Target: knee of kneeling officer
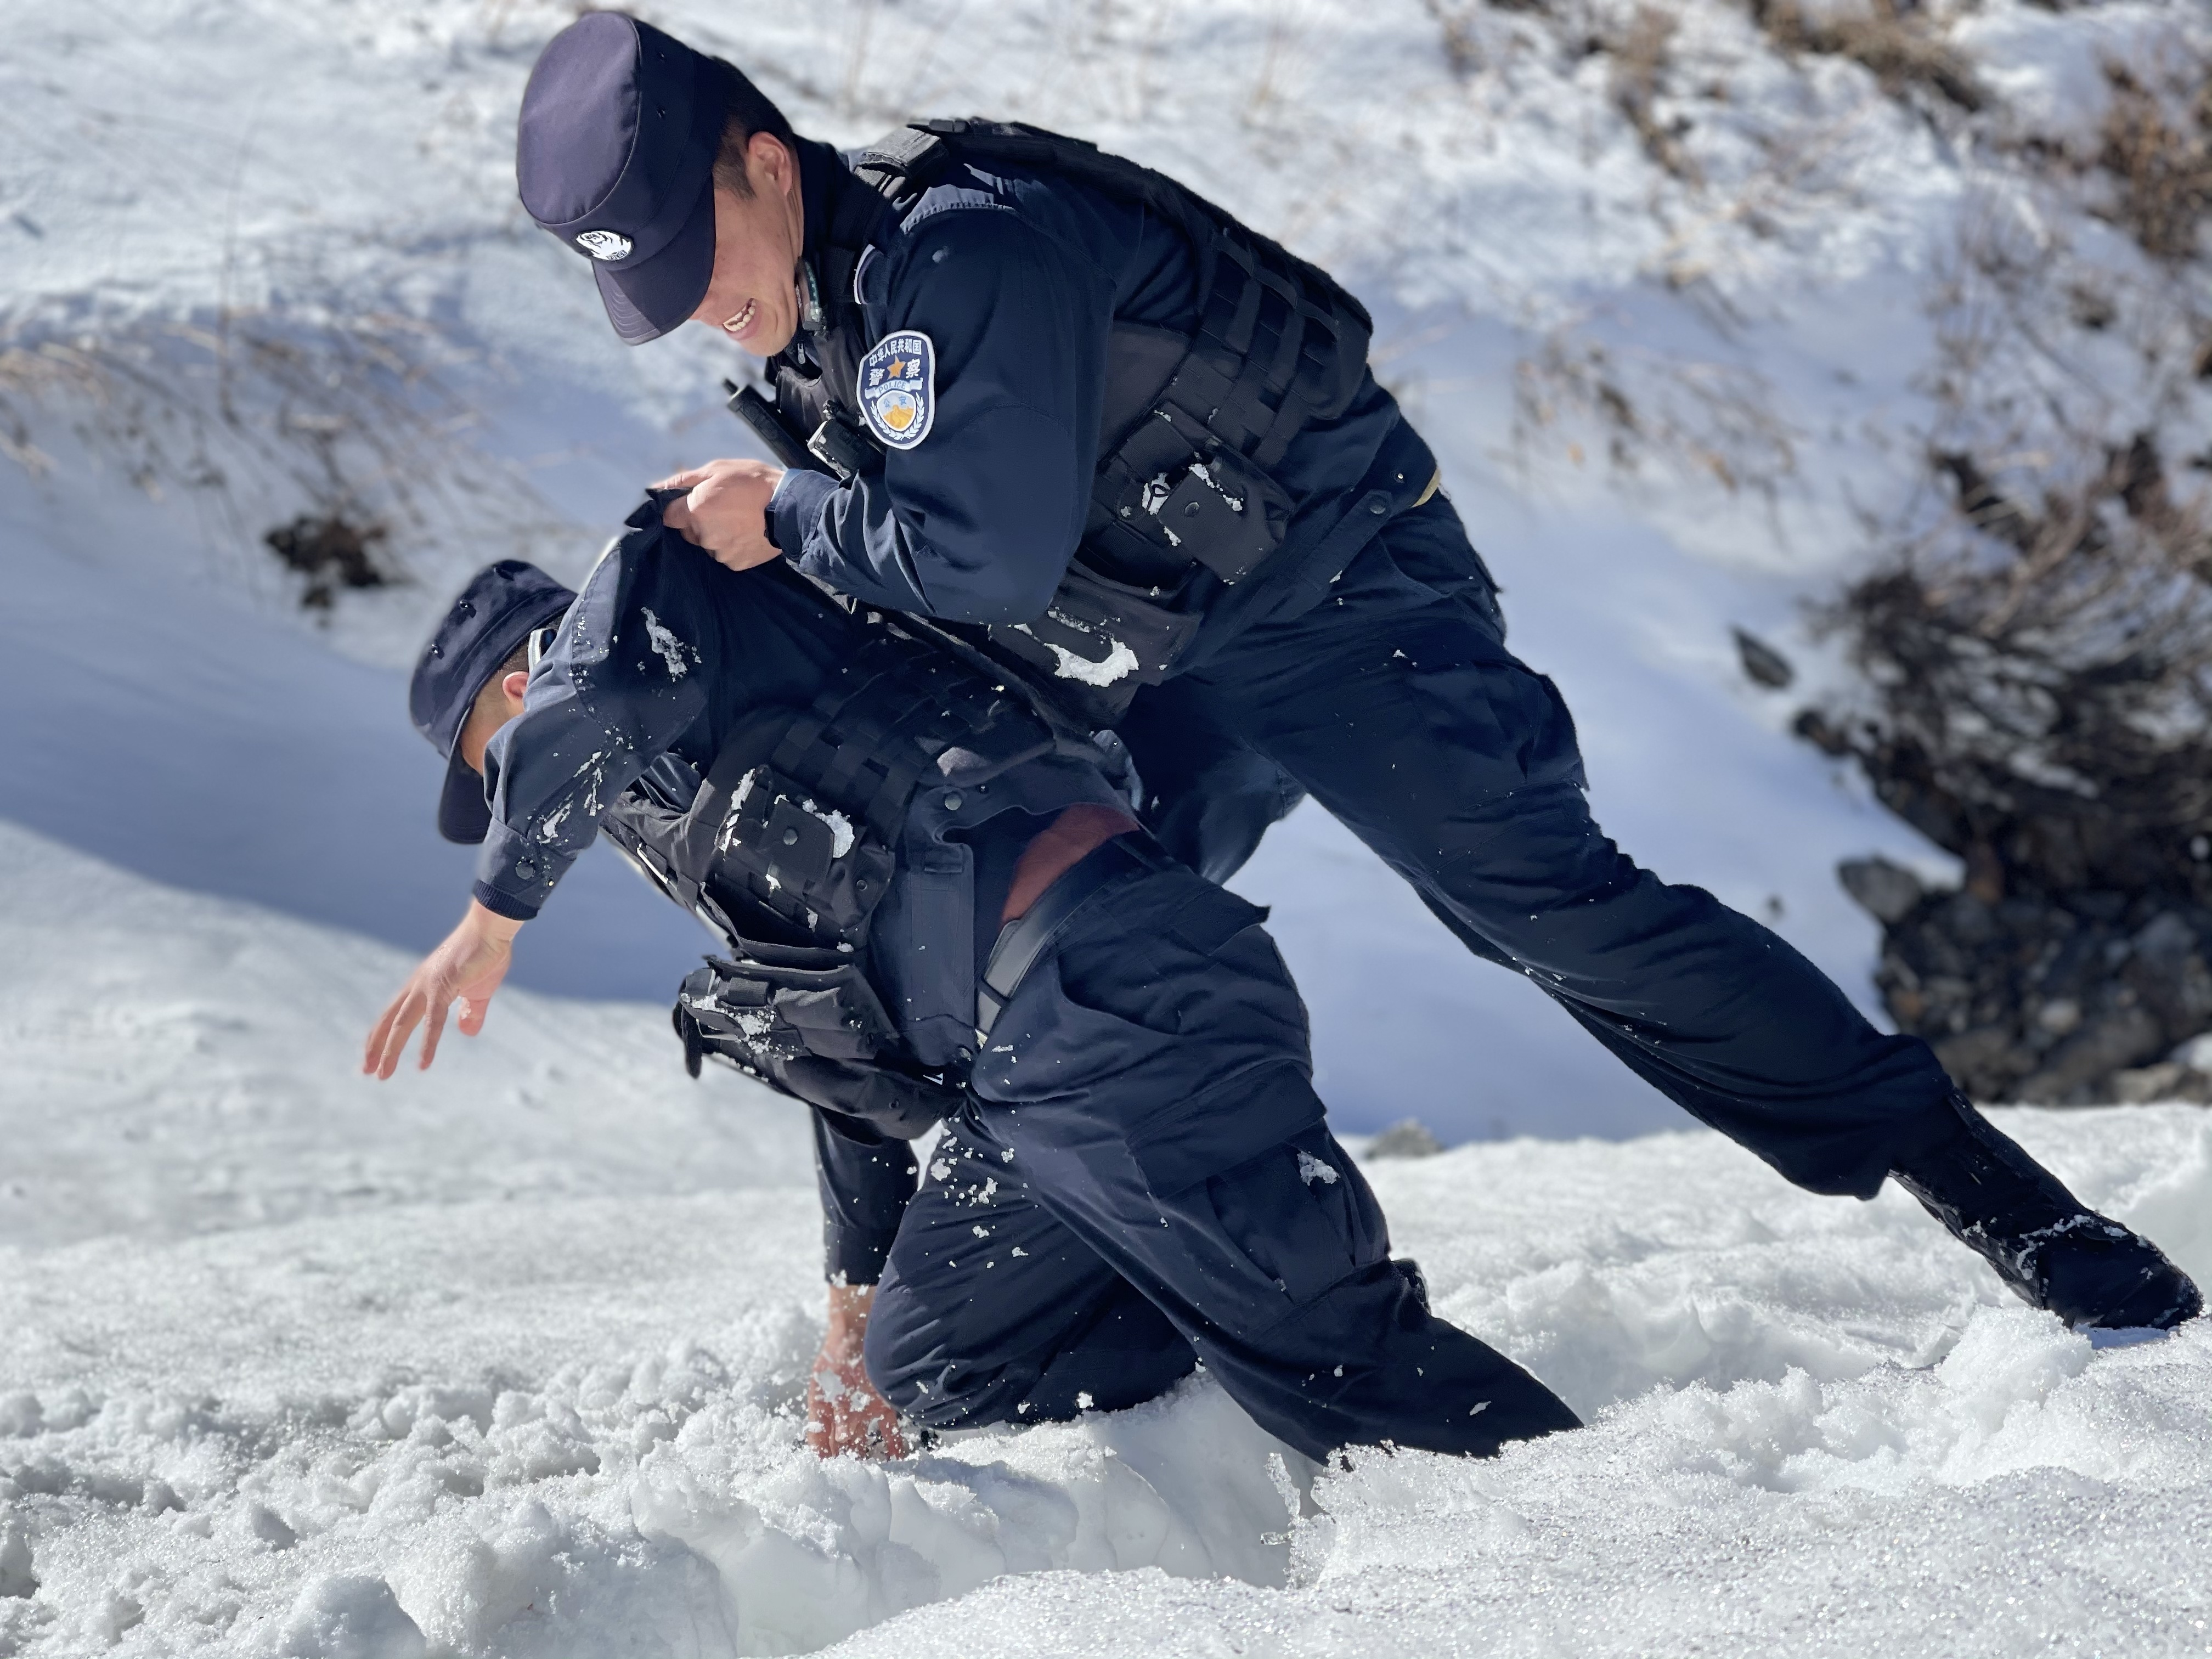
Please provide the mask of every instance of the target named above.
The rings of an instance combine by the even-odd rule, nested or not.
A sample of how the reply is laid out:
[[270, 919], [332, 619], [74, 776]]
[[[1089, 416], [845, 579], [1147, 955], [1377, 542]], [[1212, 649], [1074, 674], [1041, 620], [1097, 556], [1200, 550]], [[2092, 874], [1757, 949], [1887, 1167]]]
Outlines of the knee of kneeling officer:
[[880, 1293], [863, 1340], [862, 1361], [872, 1387], [903, 1417], [927, 1428], [945, 1430], [1033, 1420], [1028, 1399], [1036, 1381], [1035, 1369], [1020, 1363], [996, 1363], [948, 1351], [946, 1323], [894, 1282]]
[[961, 1415], [957, 1368], [948, 1365], [942, 1352], [933, 1352], [929, 1321], [903, 1285], [891, 1279], [878, 1290], [863, 1337], [861, 1360], [871, 1383], [889, 1404], [909, 1419], [930, 1426], [945, 1426], [945, 1419]]

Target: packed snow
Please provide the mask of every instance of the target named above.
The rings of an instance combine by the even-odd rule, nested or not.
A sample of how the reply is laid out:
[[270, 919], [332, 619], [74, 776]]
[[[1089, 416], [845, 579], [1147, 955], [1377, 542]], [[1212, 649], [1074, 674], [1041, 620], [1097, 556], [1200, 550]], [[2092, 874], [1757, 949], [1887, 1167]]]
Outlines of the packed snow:
[[[1535, 1370], [1593, 1425], [1486, 1463], [1368, 1451], [1321, 1472], [1272, 1441], [1202, 1376], [1146, 1408], [1017, 1432], [976, 1432], [896, 1463], [819, 1462], [799, 1443], [803, 1377], [822, 1328], [817, 1214], [798, 1113], [731, 1075], [688, 1081], [658, 1018], [507, 994], [483, 1036], [380, 1091], [349, 1077], [358, 1020], [405, 962], [389, 946], [130, 877], [17, 830], [0, 831], [0, 997], [9, 1066], [0, 1081], [0, 1652], [380, 1655], [868, 1654], [1753, 1652], [2203, 1652], [2212, 1643], [2212, 1321], [2157, 1344], [2103, 1352], [2027, 1309], [1899, 1194], [1865, 1204], [1802, 1195], [1717, 1137], [1686, 1132], [1620, 1143], [1512, 1140], [1367, 1166], [1440, 1311]], [[2212, 1277], [2212, 1119], [2196, 1108], [2005, 1115], [2005, 1123], [2089, 1197]]]
[[[1238, 884], [1265, 902], [1313, 1007], [1320, 1079], [1347, 1139], [1417, 1114], [1456, 1148], [1364, 1165], [1443, 1311], [1552, 1382], [1592, 1426], [1482, 1463], [1368, 1451], [1318, 1470], [1269, 1441], [1203, 1376], [1139, 1411], [947, 1441], [898, 1463], [817, 1462], [800, 1447], [799, 1407], [823, 1316], [816, 1202], [796, 1113], [731, 1076], [686, 1080], [665, 1009], [703, 938], [607, 858], [586, 858], [536, 925], [484, 1035], [380, 1090], [352, 1075], [360, 1037], [410, 962], [459, 908], [470, 861], [430, 830], [439, 764], [405, 724], [403, 668], [453, 583], [487, 557], [520, 553], [573, 580], [651, 478], [744, 445], [719, 404], [720, 343], [617, 346], [579, 264], [524, 222], [511, 193], [513, 112], [532, 58], [573, 9], [553, 0], [131, 0], [65, 7], [0, 1], [0, 1653], [276, 1655], [1779, 1653], [2212, 1653], [2212, 1320], [2157, 1343], [2101, 1351], [2020, 1305], [1899, 1193], [1864, 1204], [1802, 1195], [1638, 1085], [1519, 981], [1467, 959], [1397, 881], [1317, 811], [1282, 825]], [[806, 131], [858, 142], [914, 112], [992, 112], [1073, 131], [1175, 172], [1343, 274], [1378, 310], [1377, 363], [1431, 437], [1528, 655], [1577, 708], [1600, 817], [1641, 860], [1769, 921], [1868, 1005], [1875, 928], [1835, 887], [1835, 860], [1878, 852], [1943, 879], [1946, 862], [1783, 731], [1795, 702], [1743, 681], [1732, 623], [1784, 647], [1810, 685], [1839, 676], [1799, 607], [1944, 508], [1925, 457], [1948, 441], [2085, 454], [2154, 430], [2179, 464], [2212, 420], [2186, 348], [2203, 279], [2131, 244], [2092, 158], [2118, 65], [2158, 94], [2211, 27], [2193, 0], [1932, 9], [1984, 103], [1975, 117], [1832, 53], [1785, 50], [1727, 0], [1650, 10], [1613, 0], [1507, 9], [1461, 0], [676, 3], [653, 18], [748, 65]], [[2002, 1115], [2080, 1192], [2212, 1279], [2212, 1122], [2197, 1108]], [[309, 607], [262, 537], [304, 514], [377, 523], [385, 585]]]

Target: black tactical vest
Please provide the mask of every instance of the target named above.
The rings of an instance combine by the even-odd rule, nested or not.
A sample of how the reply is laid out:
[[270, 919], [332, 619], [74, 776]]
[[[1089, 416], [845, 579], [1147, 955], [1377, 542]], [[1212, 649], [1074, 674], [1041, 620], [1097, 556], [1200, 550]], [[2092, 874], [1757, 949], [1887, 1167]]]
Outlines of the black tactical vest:
[[694, 1077], [706, 1056], [721, 1059], [811, 1104], [866, 1121], [895, 1138], [911, 1138], [958, 1105], [961, 1079], [921, 1066], [866, 972], [870, 926], [896, 872], [910, 802], [923, 784], [955, 773], [969, 788], [1055, 750], [1055, 736], [1022, 696], [886, 621], [808, 708], [768, 708], [745, 718], [702, 776], [675, 755], [662, 755], [602, 822], [602, 830], [659, 889], [723, 935], [730, 950], [685, 980], [672, 1017]]
[[[868, 346], [852, 286], [859, 262], [882, 225], [882, 204], [900, 214], [957, 163], [1012, 165], [1068, 178], [1142, 207], [1182, 233], [1193, 249], [1201, 313], [1192, 335], [1117, 323], [1109, 346], [1100, 451], [1085, 531], [1066, 578], [1042, 617], [962, 631], [1020, 668], [1083, 722], [1105, 726], [1126, 709], [1138, 686], [1166, 679], [1203, 619], [1189, 589], [1200, 569], [1229, 584], [1261, 578], [1302, 501], [1274, 475], [1292, 441], [1309, 423], [1343, 415], [1364, 383], [1372, 320], [1359, 302], [1328, 276], [1172, 179], [1085, 143], [1018, 124], [933, 119], [902, 128], [866, 149], [854, 171], [882, 200], [832, 217], [820, 264], [823, 324], [809, 353], [788, 349], [773, 361], [775, 433], [740, 393], [738, 410], [788, 462], [793, 438], [842, 477], [879, 470], [883, 452], [858, 416], [854, 377]], [[1062, 653], [1089, 668], [1072, 677]]]

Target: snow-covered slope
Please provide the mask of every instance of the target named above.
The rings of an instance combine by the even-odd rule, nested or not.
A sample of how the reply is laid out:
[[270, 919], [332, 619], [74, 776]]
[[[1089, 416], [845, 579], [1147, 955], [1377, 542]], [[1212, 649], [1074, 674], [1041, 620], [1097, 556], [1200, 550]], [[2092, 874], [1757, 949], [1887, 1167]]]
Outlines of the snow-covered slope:
[[[1137, 1413], [954, 1443], [896, 1466], [819, 1465], [799, 1449], [796, 1405], [820, 1316], [814, 1204], [799, 1123], [728, 1077], [684, 1080], [660, 1010], [700, 939], [607, 860], [586, 860], [538, 924], [485, 1036], [380, 1090], [352, 1075], [359, 1037], [406, 963], [458, 908], [468, 860], [428, 831], [436, 764], [404, 725], [400, 671], [447, 586], [481, 559], [520, 551], [573, 574], [652, 474], [738, 445], [716, 402], [717, 342], [617, 347], [576, 264], [520, 220], [507, 159], [521, 78], [567, 4], [394, 0], [0, 0], [0, 1655], [861, 1653], [2204, 1653], [2212, 1639], [2212, 1331], [2102, 1354], [2018, 1306], [1906, 1200], [1816, 1200], [1679, 1120], [1512, 977], [1467, 961], [1392, 878], [1317, 813], [1284, 825], [1248, 872], [1310, 994], [1322, 1081], [1346, 1130], [1415, 1112], [1468, 1147], [1371, 1173], [1445, 1313], [1535, 1368], [1595, 1425], [1481, 1466], [1370, 1453], [1318, 1474], [1286, 1457], [1202, 1379]], [[1507, 589], [1516, 642], [1576, 705], [1602, 818], [1645, 861], [1765, 916], [1863, 996], [1874, 935], [1831, 879], [1839, 855], [1928, 852], [1779, 730], [1788, 705], [1742, 684], [1727, 626], [1748, 624], [1832, 678], [1796, 607], [1944, 508], [1926, 456], [1952, 442], [2064, 459], [2155, 431], [2179, 477], [2207, 429], [2202, 269], [2142, 252], [2099, 152], [2119, 67], [2178, 109], [2172, 69], [2206, 43], [2196, 0], [1906, 8], [1937, 51], [1903, 64], [1817, 44], [1836, 8], [1474, 0], [678, 3], [652, 16], [747, 64], [807, 130], [857, 141], [916, 111], [989, 112], [1068, 128], [1176, 171], [1352, 279], [1382, 319], [1378, 360], [1445, 459], [1448, 485]], [[2212, 1128], [2196, 1109], [2008, 1115], [2008, 1126], [2095, 1200], [2212, 1278]], [[379, 555], [407, 580], [308, 611], [260, 538], [299, 514], [385, 523]], [[1978, 110], [1940, 90], [1932, 71], [1967, 75]]]
[[173, 1237], [387, 1206], [487, 1200], [657, 1195], [808, 1183], [812, 1159], [802, 1119], [775, 1096], [731, 1073], [694, 1084], [665, 1021], [650, 1008], [565, 1002], [507, 990], [478, 1040], [451, 1040], [431, 1073], [406, 1069], [381, 1088], [357, 1074], [366, 1009], [372, 1019], [411, 964], [393, 949], [254, 908], [157, 886], [0, 823], [0, 1243], [43, 1248], [107, 1234]]
[[[1801, 1195], [1715, 1136], [1495, 1144], [1370, 1168], [1402, 1249], [1424, 1263], [1439, 1310], [1546, 1376], [1595, 1426], [1482, 1464], [1368, 1452], [1320, 1474], [1275, 1445], [1202, 1377], [1144, 1409], [1021, 1433], [979, 1432], [897, 1465], [821, 1464], [799, 1444], [799, 1390], [820, 1329], [816, 1210], [795, 1115], [728, 1079], [625, 1083], [666, 1041], [647, 1018], [511, 996], [430, 1075], [380, 1087], [349, 1075], [361, 1000], [401, 969], [396, 951], [221, 900], [164, 892], [14, 830], [0, 832], [0, 1653], [606, 1656], [842, 1651], [908, 1655], [1188, 1653], [2203, 1652], [2212, 1509], [2212, 1321], [2155, 1346], [2102, 1353], [2018, 1304], [1901, 1194], [1866, 1205]], [[2007, 1116], [2080, 1189], [2212, 1278], [2212, 1123], [2193, 1108]]]
[[[1920, 56], [1820, 45], [1827, 9], [1573, 0], [1508, 10], [1459, 0], [1238, 0], [1124, 9], [1025, 0], [971, 15], [953, 0], [733, 7], [677, 1], [652, 15], [745, 64], [809, 131], [857, 141], [918, 110], [979, 110], [1049, 122], [1168, 167], [1346, 274], [1379, 309], [1378, 361], [1444, 458], [1447, 482], [1506, 587], [1517, 641], [1577, 708], [1602, 820], [1644, 861], [1765, 917], [1869, 1002], [1873, 928], [1835, 889], [1834, 861], [1875, 850], [1940, 869], [1942, 861], [1778, 730], [1792, 703], [1745, 685], [1728, 641], [1731, 622], [1776, 636], [1815, 681], [1834, 672], [1799, 628], [1797, 605], [1942, 509], [1927, 453], [1947, 443], [2087, 464], [2140, 430], [2163, 434], [2174, 477], [2209, 415], [2193, 374], [2203, 277], [2136, 246], [2100, 148], [2118, 69], [2173, 106], [2208, 27], [2192, 0], [2135, 0], [2060, 12], [2014, 0], [1911, 14]], [[94, 11], [7, 0], [0, 100], [9, 112], [0, 284], [0, 514], [10, 558], [49, 561], [44, 598], [0, 599], [43, 649], [10, 671], [0, 811], [137, 869], [420, 945], [438, 931], [457, 860], [432, 865], [395, 763], [336, 769], [349, 798], [326, 819], [389, 851], [331, 850], [216, 778], [235, 769], [235, 703], [264, 705], [303, 749], [339, 720], [348, 761], [398, 721], [394, 670], [459, 573], [489, 555], [521, 550], [574, 571], [652, 473], [740, 445], [714, 390], [735, 358], [705, 337], [625, 352], [605, 327], [580, 264], [527, 226], [511, 195], [511, 117], [529, 61], [569, 9], [542, 0], [464, 9], [416, 0], [143, 0]], [[1352, 1122], [1419, 1113], [1453, 1137], [1511, 1131], [1626, 1133], [1679, 1121], [1522, 985], [1471, 962], [1331, 823], [1309, 814], [1270, 844], [1244, 884], [1267, 900], [1315, 1006], [1322, 1082]], [[682, 957], [672, 929], [566, 893], [520, 969], [539, 988], [659, 999]], [[308, 615], [259, 537], [299, 513], [339, 511], [388, 526], [380, 555], [412, 580]], [[93, 631], [63, 617], [124, 610], [143, 679], [85, 708]], [[164, 678], [206, 630], [222, 642], [231, 705], [200, 708]], [[305, 631], [382, 673], [309, 671], [283, 636]], [[108, 763], [94, 778], [53, 762], [97, 743]]]

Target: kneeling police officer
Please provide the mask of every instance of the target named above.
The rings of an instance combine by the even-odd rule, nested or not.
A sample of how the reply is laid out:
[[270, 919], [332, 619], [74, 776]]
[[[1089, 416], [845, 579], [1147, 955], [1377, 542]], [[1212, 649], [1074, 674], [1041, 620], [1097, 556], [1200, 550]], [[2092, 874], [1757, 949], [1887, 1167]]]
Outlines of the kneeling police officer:
[[1047, 131], [979, 120], [917, 122], [849, 156], [803, 138], [741, 72], [626, 15], [597, 12], [559, 33], [535, 66], [521, 110], [518, 185], [533, 219], [592, 265], [613, 326], [635, 343], [697, 319], [768, 360], [774, 399], [748, 388], [736, 401], [784, 465], [724, 459], [671, 481], [688, 492], [667, 521], [737, 570], [792, 568], [866, 604], [927, 618], [1038, 689], [1075, 726], [1116, 730], [1135, 757], [1146, 827], [1195, 871], [1222, 879], [1306, 791], [1402, 874], [1470, 951], [1527, 975], [1613, 1053], [1669, 1097], [1810, 1191], [1869, 1197], [1893, 1175], [2024, 1297], [2080, 1325], [2171, 1327], [2201, 1309], [2196, 1288], [2149, 1244], [2087, 1210], [1967, 1103], [1921, 1040], [1877, 1032], [1808, 960], [1699, 888], [1665, 884], [1625, 856], [1591, 819], [1574, 726], [1555, 688], [1508, 651], [1495, 586], [1445, 496], [1431, 453], [1368, 370], [1369, 314], [1338, 283], [1171, 179]]
[[[665, 893], [719, 932], [729, 951], [686, 980], [675, 1015], [690, 1062], [728, 1059], [811, 1107], [824, 1211], [832, 1324], [811, 1392], [809, 1441], [823, 1452], [901, 1446], [889, 1406], [931, 1427], [1046, 1420], [1146, 1401], [1203, 1362], [1258, 1423], [1309, 1455], [1378, 1442], [1473, 1455], [1577, 1424], [1567, 1407], [1512, 1362], [1430, 1313], [1414, 1264], [1391, 1258], [1383, 1215], [1312, 1091], [1304, 1010], [1255, 907], [1164, 857], [1129, 814], [1115, 745], [1061, 732], [1004, 678], [877, 613], [846, 610], [793, 572], [733, 577], [644, 506], [576, 594], [520, 561], [490, 565], [461, 593], [417, 664], [412, 716], [449, 761], [440, 828], [483, 849], [466, 919], [414, 974], [369, 1036], [363, 1069], [389, 1078], [418, 1024], [428, 1066], [452, 1002], [472, 1035], [508, 967], [512, 940], [596, 834], [605, 833]], [[907, 1139], [944, 1121], [921, 1190]]]

